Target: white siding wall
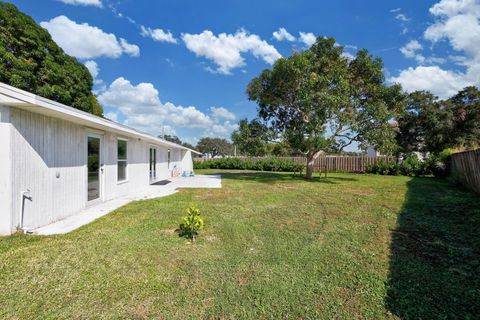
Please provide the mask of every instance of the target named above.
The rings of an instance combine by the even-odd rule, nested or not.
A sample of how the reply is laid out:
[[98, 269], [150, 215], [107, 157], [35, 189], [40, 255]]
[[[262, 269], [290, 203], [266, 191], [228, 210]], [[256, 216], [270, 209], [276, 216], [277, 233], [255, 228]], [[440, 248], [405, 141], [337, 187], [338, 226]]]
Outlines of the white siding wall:
[[182, 151], [183, 158], [182, 159], [182, 165], [183, 171], [193, 171], [193, 165], [192, 152], [188, 150], [184, 150], [186, 151]]
[[157, 164], [156, 166], [157, 180], [162, 180], [166, 179], [171, 178], [170, 169], [169, 171], [168, 164], [168, 148], [159, 146], [157, 148]]
[[21, 197], [23, 192], [30, 190], [32, 201], [25, 199], [23, 207], [24, 213], [24, 228], [30, 228], [41, 226], [68, 216], [84, 208], [86, 196], [86, 130], [80, 126], [64, 121], [12, 108], [11, 117], [11, 122], [13, 126], [12, 145], [13, 164], [12, 169], [12, 190], [13, 197], [12, 210], [14, 218], [12, 222], [14, 227], [20, 225], [22, 205]]
[[[104, 172], [102, 178], [102, 201], [107, 201], [117, 197], [135, 193], [149, 186], [149, 149], [152, 145], [145, 141], [130, 137], [119, 137], [127, 140], [128, 160], [126, 182], [117, 182], [117, 134], [92, 130], [70, 122], [18, 109], [11, 108], [11, 125], [0, 123], [0, 139], [7, 139], [5, 128], [11, 128], [12, 160], [11, 177], [11, 204], [0, 203], [0, 211], [4, 205], [11, 208], [11, 221], [3, 217], [4, 213], [0, 212], [0, 231], [9, 226], [13, 230], [19, 225], [22, 207], [24, 211], [24, 228], [34, 228], [48, 224], [66, 217], [84, 209], [87, 205], [87, 136], [92, 133], [102, 136], [102, 149], [100, 162], [104, 164]], [[171, 163], [169, 168], [167, 163], [168, 147], [157, 146], [157, 180], [170, 178], [172, 168], [176, 165], [184, 170], [191, 170], [191, 153], [179, 149], [171, 148]], [[31, 200], [21, 201], [22, 193], [30, 189]], [[5, 149], [0, 152], [0, 170], [8, 158], [3, 156]], [[0, 182], [0, 194], [7, 194], [8, 182], [3, 186]], [[4, 174], [1, 170], [2, 182]]]
[[14, 231], [11, 220], [12, 218], [11, 207], [12, 203], [11, 180], [11, 126], [9, 122], [10, 120], [10, 108], [5, 106], [0, 105], [0, 235], [6, 235], [11, 233]]

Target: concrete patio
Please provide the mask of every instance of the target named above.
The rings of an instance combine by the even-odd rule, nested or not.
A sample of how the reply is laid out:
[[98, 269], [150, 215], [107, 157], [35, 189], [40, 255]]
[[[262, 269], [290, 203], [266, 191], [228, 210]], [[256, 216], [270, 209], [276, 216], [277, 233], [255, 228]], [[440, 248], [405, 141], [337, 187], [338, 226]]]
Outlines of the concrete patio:
[[83, 226], [133, 201], [157, 198], [168, 196], [176, 193], [178, 189], [187, 188], [221, 188], [221, 175], [199, 175], [192, 177], [178, 177], [169, 179], [170, 183], [163, 185], [151, 185], [147, 188], [133, 195], [118, 198], [88, 207], [80, 212], [61, 220], [39, 228], [26, 231], [30, 234], [41, 235], [47, 235], [64, 234], [70, 232]]

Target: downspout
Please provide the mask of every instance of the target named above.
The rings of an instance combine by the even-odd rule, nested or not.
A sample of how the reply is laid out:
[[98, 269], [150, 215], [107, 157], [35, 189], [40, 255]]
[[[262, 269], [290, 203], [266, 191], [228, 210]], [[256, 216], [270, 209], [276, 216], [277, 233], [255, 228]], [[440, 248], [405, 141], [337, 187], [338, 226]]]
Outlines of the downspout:
[[29, 230], [24, 229], [24, 219], [25, 199], [32, 201], [32, 196], [30, 195], [30, 191], [28, 188], [27, 190], [22, 192], [21, 194], [20, 205], [20, 224], [19, 228], [22, 232], [27, 233], [29, 233]]

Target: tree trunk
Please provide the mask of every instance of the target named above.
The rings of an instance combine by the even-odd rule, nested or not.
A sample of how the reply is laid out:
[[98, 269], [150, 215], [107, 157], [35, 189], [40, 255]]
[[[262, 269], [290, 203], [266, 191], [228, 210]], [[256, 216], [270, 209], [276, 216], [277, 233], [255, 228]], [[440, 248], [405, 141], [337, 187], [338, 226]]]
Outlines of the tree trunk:
[[315, 161], [323, 152], [324, 151], [309, 151], [307, 155], [307, 162], [306, 179], [310, 179], [309, 180], [313, 178], [314, 169], [314, 165]]

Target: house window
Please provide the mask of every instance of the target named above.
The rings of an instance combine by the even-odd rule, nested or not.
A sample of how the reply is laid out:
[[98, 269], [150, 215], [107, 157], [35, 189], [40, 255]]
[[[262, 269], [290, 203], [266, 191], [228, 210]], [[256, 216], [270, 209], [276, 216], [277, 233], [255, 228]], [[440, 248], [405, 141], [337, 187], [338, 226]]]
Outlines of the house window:
[[127, 166], [128, 162], [127, 157], [127, 141], [125, 140], [117, 140], [117, 160], [118, 158], [117, 167], [117, 181], [119, 182], [126, 181], [127, 179]]

